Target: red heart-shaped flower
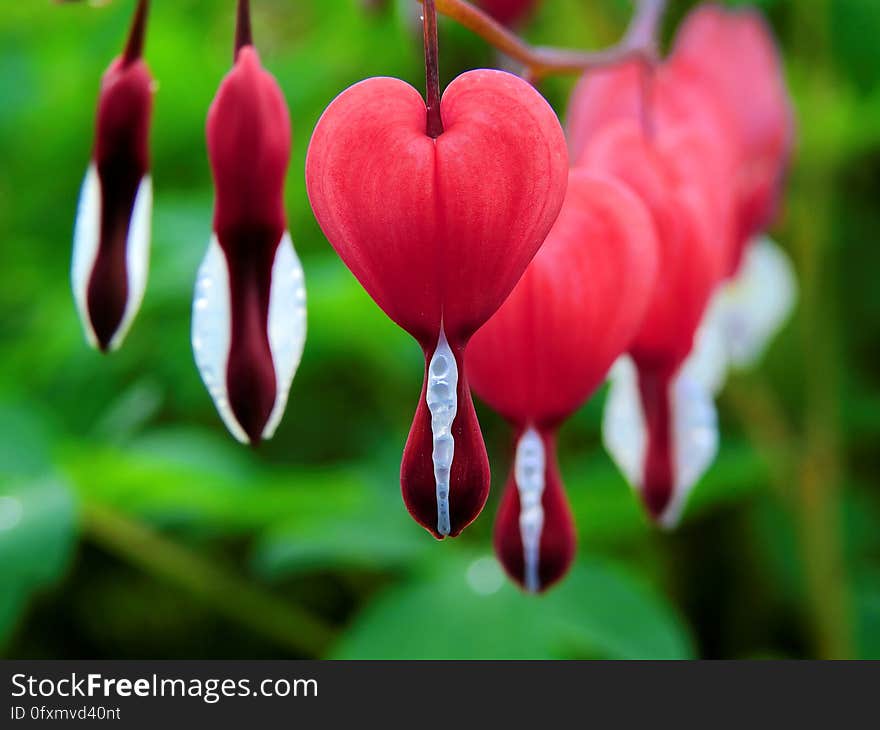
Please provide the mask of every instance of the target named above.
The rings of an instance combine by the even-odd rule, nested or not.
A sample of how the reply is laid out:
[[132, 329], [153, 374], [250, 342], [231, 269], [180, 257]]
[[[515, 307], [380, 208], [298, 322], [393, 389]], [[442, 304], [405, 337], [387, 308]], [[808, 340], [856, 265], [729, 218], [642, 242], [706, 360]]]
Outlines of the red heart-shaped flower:
[[499, 311], [475, 335], [469, 348], [468, 371], [476, 393], [515, 425], [518, 434], [515, 465], [500, 506], [495, 528], [495, 548], [507, 572], [529, 591], [544, 590], [564, 575], [574, 554], [574, 530], [556, 460], [555, 431], [599, 386], [613, 362], [627, 349], [638, 330], [652, 295], [656, 272], [657, 242], [653, 223], [643, 203], [627, 187], [609, 177], [582, 170], [572, 170], [563, 208], [545, 243]]
[[[306, 182], [314, 213], [330, 243], [375, 301], [391, 318], [418, 340], [426, 354], [425, 385], [405, 451], [401, 477], [404, 498], [414, 518], [437, 536], [456, 535], [478, 515], [488, 493], [489, 468], [464, 374], [463, 358], [465, 343], [507, 297], [540, 246], [559, 212], [566, 191], [567, 159], [564, 139], [556, 116], [544, 99], [522, 79], [500, 71], [480, 70], [464, 73], [449, 85], [440, 104], [444, 132], [434, 139], [426, 133], [426, 104], [415, 89], [398, 79], [371, 78], [346, 90], [328, 107], [315, 129], [307, 157]], [[443, 418], [432, 412], [431, 399], [442, 399]], [[430, 366], [442, 344], [437, 374], [432, 380]], [[448, 480], [444, 496], [440, 482]], [[450, 510], [444, 524], [443, 508]]]

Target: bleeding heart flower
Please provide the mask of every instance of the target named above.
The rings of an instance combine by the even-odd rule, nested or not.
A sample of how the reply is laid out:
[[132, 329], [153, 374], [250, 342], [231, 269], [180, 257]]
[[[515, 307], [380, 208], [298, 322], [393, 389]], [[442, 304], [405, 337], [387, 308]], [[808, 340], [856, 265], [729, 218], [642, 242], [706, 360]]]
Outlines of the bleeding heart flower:
[[715, 5], [702, 5], [692, 11], [680, 27], [669, 64], [676, 73], [689, 75], [719, 98], [727, 115], [732, 121], [741, 151], [735, 182], [736, 190], [739, 246], [727, 272], [732, 275], [740, 265], [743, 249], [750, 239], [766, 229], [775, 213], [792, 147], [794, 126], [791, 103], [787, 93], [778, 52], [772, 34], [759, 12], [751, 9], [726, 10]]
[[207, 142], [216, 191], [213, 239], [198, 274], [193, 305], [192, 342], [199, 371], [225, 424], [238, 440], [255, 444], [272, 436], [284, 412], [289, 389], [302, 354], [306, 332], [305, 289], [302, 269], [287, 231], [283, 197], [285, 177], [290, 157], [291, 125], [284, 97], [274, 78], [263, 69], [250, 37], [248, 2], [240, 3], [234, 68], [223, 81], [208, 113]]
[[358, 83], [335, 98], [318, 123], [307, 154], [306, 179], [309, 198], [319, 224], [338, 254], [381, 308], [420, 343], [425, 353], [426, 368], [422, 393], [404, 453], [400, 476], [404, 500], [413, 517], [437, 537], [455, 536], [480, 513], [489, 491], [489, 465], [465, 376], [464, 352], [471, 335], [494, 313], [513, 288], [554, 223], [564, 198], [568, 165], [564, 139], [557, 117], [544, 99], [522, 79], [501, 71], [477, 70], [461, 75], [448, 86], [440, 103], [441, 131], [427, 125], [426, 103], [414, 88], [395, 78], [373, 78]]
[[797, 286], [792, 264], [783, 250], [762, 235], [776, 213], [795, 135], [792, 108], [785, 85], [779, 56], [770, 29], [757, 11], [740, 9], [731, 12], [716, 6], [701, 6], [691, 12], [679, 30], [670, 63], [678, 72], [690, 74], [700, 85], [715, 90], [733, 123], [741, 151], [735, 177], [737, 226], [734, 249], [726, 268], [727, 280], [715, 295], [703, 327], [717, 329], [727, 345], [725, 354], [731, 366], [738, 368], [753, 365], [794, 308]]
[[615, 359], [626, 350], [637, 333], [652, 295], [657, 267], [657, 244], [653, 221], [643, 203], [622, 184], [609, 177], [582, 170], [572, 170], [563, 209], [544, 244], [509, 297], [491, 319], [475, 335], [469, 347], [468, 373], [476, 393], [513, 424], [517, 434], [515, 465], [504, 493], [495, 526], [495, 548], [508, 573], [529, 591], [544, 590], [564, 575], [574, 555], [574, 530], [557, 465], [555, 435], [562, 422], [584, 403], [601, 383]]
[[148, 0], [140, 0], [124, 53], [112, 63], [103, 77], [98, 105], [95, 143], [91, 162], [82, 187], [75, 228], [71, 278], [75, 301], [87, 338], [92, 345], [105, 352], [119, 347], [133, 322], [143, 299], [148, 275], [152, 192], [149, 170], [149, 135], [154, 84], [149, 71], [142, 58], [148, 8]]
[[[714, 235], [718, 221], [717, 172], [708, 155], [711, 149], [698, 129], [676, 124], [655, 127], [653, 138], [646, 137], [639, 122], [626, 120], [606, 125], [584, 150], [579, 162], [589, 169], [599, 170], [626, 182], [649, 207], [657, 232], [660, 251], [657, 282], [641, 329], [629, 349], [638, 369], [638, 379], [613, 378], [604, 431], [607, 448], [639, 491], [650, 514], [665, 525], [678, 518], [673, 512], [700, 474], [686, 468], [681, 458], [694, 459], [693, 444], [701, 438], [688, 429], [703, 429], [703, 422], [685, 417], [693, 403], [708, 403], [713, 417], [712, 393], [699, 383], [679, 387], [678, 381], [688, 376], [683, 365], [694, 347], [694, 338], [712, 292], [720, 278], [726, 251]], [[615, 402], [642, 404], [636, 417], [610, 417]], [[690, 401], [672, 393], [686, 392]], [[631, 430], [614, 431], [622, 424]], [[623, 397], [614, 393], [626, 388]], [[638, 470], [626, 467], [637, 463]]]

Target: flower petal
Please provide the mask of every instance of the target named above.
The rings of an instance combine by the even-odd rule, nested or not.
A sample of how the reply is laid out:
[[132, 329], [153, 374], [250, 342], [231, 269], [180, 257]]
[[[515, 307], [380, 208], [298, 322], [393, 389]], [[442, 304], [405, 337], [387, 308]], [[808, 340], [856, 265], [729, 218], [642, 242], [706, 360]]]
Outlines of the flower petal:
[[228, 397], [226, 376], [231, 338], [231, 316], [229, 274], [226, 258], [215, 235], [211, 240], [207, 253], [198, 271], [193, 306], [192, 331], [192, 344], [196, 362], [203, 381], [211, 396], [222, 419], [233, 436], [244, 444], [250, 440], [233, 413]]
[[268, 334], [277, 382], [275, 404], [263, 432], [263, 438], [267, 439], [273, 436], [285, 410], [291, 384], [302, 356], [306, 335], [306, 293], [302, 267], [296, 253], [289, 233], [285, 232], [277, 250], [272, 272], [268, 318]]
[[96, 166], [93, 162], [88, 169], [82, 185], [75, 224], [73, 253], [71, 271], [71, 281], [75, 302], [84, 331], [90, 344], [97, 349], [99, 345], [89, 314], [88, 303], [88, 288], [99, 247], [101, 222], [101, 185]]

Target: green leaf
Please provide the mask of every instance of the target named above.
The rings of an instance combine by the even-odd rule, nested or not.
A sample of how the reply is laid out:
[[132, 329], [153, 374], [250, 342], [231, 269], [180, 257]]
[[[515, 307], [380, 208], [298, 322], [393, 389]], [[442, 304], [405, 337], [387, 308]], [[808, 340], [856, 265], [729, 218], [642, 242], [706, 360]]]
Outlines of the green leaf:
[[359, 616], [332, 654], [336, 658], [522, 659], [577, 658], [686, 658], [692, 656], [692, 643], [685, 628], [666, 601], [625, 572], [597, 560], [580, 561], [562, 584], [543, 596], [525, 595], [506, 580], [494, 558], [460, 552], [454, 545], [440, 547], [449, 551], [437, 570], [404, 586], [397, 586], [382, 594]]

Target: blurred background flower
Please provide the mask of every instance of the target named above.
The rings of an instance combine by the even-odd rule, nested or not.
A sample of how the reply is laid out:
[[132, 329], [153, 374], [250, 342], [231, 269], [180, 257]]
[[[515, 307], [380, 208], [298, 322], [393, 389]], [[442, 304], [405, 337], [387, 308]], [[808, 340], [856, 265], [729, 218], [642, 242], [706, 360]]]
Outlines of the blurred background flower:
[[[367, 13], [359, 0], [262, 0], [254, 6], [254, 33], [292, 108], [294, 146], [286, 200], [291, 231], [309, 282], [309, 341], [277, 437], [253, 453], [229, 440], [201, 383], [188, 346], [191, 288], [211, 227], [211, 185], [203, 135], [207, 107], [229, 63], [234, 3], [181, 0], [155, 6], [145, 53], [159, 84], [152, 141], [156, 190], [151, 278], [142, 309], [123, 350], [107, 359], [84, 346], [68, 286], [69, 257], [80, 175], [87, 164], [99, 77], [125, 36], [133, 4], [120, 0], [107, 6], [11, 3], [0, 12], [0, 450], [0, 649], [7, 657], [563, 657], [880, 657], [880, 387], [880, 296], [875, 282], [880, 256], [874, 237], [880, 223], [880, 64], [876, 47], [880, 18], [872, 0], [761, 1], [780, 40], [798, 119], [798, 141], [782, 214], [771, 234], [794, 260], [801, 289], [796, 313], [753, 372], [733, 375], [719, 401], [722, 438], [718, 460], [696, 488], [679, 532], [667, 536], [653, 529], [600, 444], [601, 392], [560, 433], [560, 459], [579, 531], [579, 556], [568, 580], [544, 597], [524, 596], [505, 579], [491, 552], [491, 523], [513, 448], [501, 419], [477, 404], [493, 466], [493, 493], [482, 517], [456, 542], [436, 544], [407, 516], [399, 494], [399, 457], [412, 413], [412, 381], [422, 366], [420, 349], [373, 304], [322, 237], [307, 204], [303, 170], [306, 145], [319, 115], [337, 92], [367, 75], [395, 75], [423, 88], [422, 48], [408, 5], [398, 1]], [[545, 0], [522, 31], [535, 44], [588, 48], [615, 42], [631, 13], [623, 0]], [[441, 19], [441, 68], [445, 83], [465, 68], [496, 64], [495, 52], [479, 39]], [[552, 78], [541, 88], [561, 115], [574, 78]], [[692, 3], [675, 2], [665, 22], [666, 39]]]

